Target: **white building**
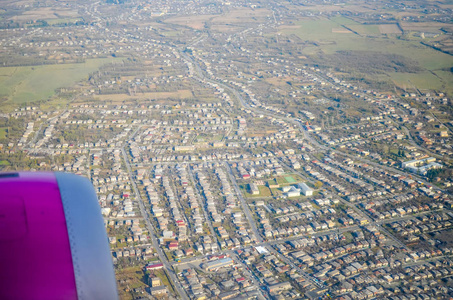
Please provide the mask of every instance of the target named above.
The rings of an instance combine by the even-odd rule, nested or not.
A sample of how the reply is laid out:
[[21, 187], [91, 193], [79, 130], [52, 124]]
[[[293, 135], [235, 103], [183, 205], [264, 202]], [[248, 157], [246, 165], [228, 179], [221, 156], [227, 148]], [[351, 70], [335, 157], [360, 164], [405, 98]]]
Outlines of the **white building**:
[[292, 187], [286, 192], [287, 197], [295, 197], [300, 196], [301, 190], [294, 187], [294, 186], [290, 186]]
[[304, 194], [306, 196], [312, 196], [313, 194], [313, 190], [304, 183], [301, 183], [298, 185], [300, 189], [302, 194]]

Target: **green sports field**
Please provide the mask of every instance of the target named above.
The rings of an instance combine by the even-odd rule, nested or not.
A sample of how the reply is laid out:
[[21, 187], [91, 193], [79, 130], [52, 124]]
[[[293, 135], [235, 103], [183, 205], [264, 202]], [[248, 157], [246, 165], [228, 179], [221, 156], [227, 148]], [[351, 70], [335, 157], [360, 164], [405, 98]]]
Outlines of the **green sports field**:
[[285, 180], [289, 183], [293, 183], [297, 181], [291, 176], [287, 176], [286, 178], [285, 176]]

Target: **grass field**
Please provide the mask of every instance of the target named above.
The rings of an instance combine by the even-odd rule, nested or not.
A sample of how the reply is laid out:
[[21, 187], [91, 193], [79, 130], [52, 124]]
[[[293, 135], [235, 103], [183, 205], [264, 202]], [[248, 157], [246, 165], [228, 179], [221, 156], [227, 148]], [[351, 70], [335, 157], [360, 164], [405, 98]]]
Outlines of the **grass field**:
[[166, 98], [183, 99], [190, 98], [193, 96], [191, 90], [179, 90], [174, 92], [159, 92], [137, 93], [135, 95], [119, 94], [97, 95], [96, 94], [95, 98], [101, 100], [110, 100], [115, 102], [136, 99], [168, 99]]
[[7, 134], [7, 129], [6, 127], [2, 127], [1, 129], [0, 127], [0, 140], [6, 138]]
[[27, 10], [21, 14], [10, 18], [15, 21], [26, 21], [45, 20], [47, 21], [57, 19], [74, 19], [79, 17], [77, 10], [65, 9], [56, 9], [48, 7], [42, 7], [38, 8]]
[[272, 196], [272, 193], [270, 189], [266, 186], [258, 186], [258, 188], [260, 192], [260, 194], [256, 195], [251, 194], [248, 188], [248, 184], [243, 184], [245, 185], [239, 185], [239, 186], [243, 193], [246, 198], [253, 198], [268, 197]]
[[[119, 293], [120, 299], [133, 299], [132, 294], [128, 292], [129, 290], [137, 288], [145, 288], [147, 285], [143, 281], [143, 272], [141, 267], [137, 266], [138, 267], [128, 267], [121, 270], [121, 272], [117, 271], [116, 276], [117, 281], [126, 281], [119, 285]], [[126, 292], [126, 288], [128, 291]]]
[[258, 187], [259, 189], [261, 198], [262, 197], [270, 197], [271, 195], [271, 191], [268, 187], [264, 186], [260, 186]]
[[272, 15], [271, 11], [267, 9], [263, 8], [252, 9], [250, 8], [243, 8], [241, 9], [233, 9], [219, 16], [214, 17], [210, 20], [209, 24], [211, 29], [215, 31], [224, 32], [228, 32], [242, 30], [247, 27], [246, 23], [265, 22], [267, 17]]
[[406, 88], [411, 89], [415, 86], [420, 89], [442, 89], [442, 83], [438, 77], [429, 72], [422, 72], [414, 74], [408, 73], [388, 73], [393, 82], [398, 86], [402, 88]]
[[368, 31], [372, 32], [380, 30], [370, 25], [362, 25], [351, 20], [341, 17], [336, 17], [331, 19], [323, 18], [316, 20], [312, 20], [300, 21], [298, 29], [284, 29], [282, 33], [295, 34], [304, 40], [316, 42], [318, 46], [309, 48], [305, 50], [306, 54], [315, 54], [320, 50], [327, 54], [333, 54], [337, 51], [373, 51], [385, 53], [401, 55], [418, 61], [421, 66], [429, 70], [434, 70], [444, 68], [449, 66], [453, 66], [453, 58], [446, 54], [437, 51], [422, 45], [418, 42], [401, 40], [394, 38], [388, 38], [384, 36], [378, 36], [372, 38], [355, 34], [349, 34], [337, 33], [332, 30], [337, 29], [342, 29], [342, 25], [355, 30], [364, 32]]
[[418, 61], [421, 66], [429, 70], [433, 70], [453, 66], [453, 60], [451, 56], [434, 50], [422, 45], [419, 42], [399, 40], [395, 38], [388, 38], [383, 36], [379, 36], [372, 38], [355, 34], [350, 34], [336, 33], [334, 29], [341, 30], [343, 25], [359, 32], [376, 32], [380, 30], [372, 25], [362, 25], [351, 20], [341, 17], [331, 18], [333, 19], [322, 18], [314, 20], [299, 21], [299, 28], [287, 29], [282, 30], [283, 33], [298, 35], [301, 39], [316, 42], [318, 46], [305, 49], [306, 54], [315, 54], [320, 50], [327, 54], [333, 54], [337, 51], [370, 51], [374, 51], [402, 55]]
[[246, 8], [240, 9], [233, 9], [223, 15], [214, 17], [212, 20], [212, 24], [221, 25], [235, 24], [239, 24], [246, 23], [251, 21], [256, 22], [260, 22], [264, 21], [267, 17], [272, 15], [272, 12], [270, 10], [263, 8], [254, 9]]
[[87, 78], [89, 74], [97, 70], [100, 66], [113, 61], [118, 61], [119, 59], [106, 58], [104, 59], [96, 59], [88, 60], [84, 63], [76, 64], [65, 64], [37, 66], [9, 67], [0, 68], [0, 97], [6, 98], [9, 101], [16, 103], [32, 102], [34, 101], [45, 100], [54, 95], [56, 89], [64, 87], [70, 87], [82, 80]]
[[52, 19], [46, 22], [50, 25], [54, 25], [68, 23], [74, 23], [79, 22], [84, 20], [81, 18], [60, 18], [56, 19]]
[[[321, 17], [316, 20], [310, 19], [305, 19], [295, 23], [299, 26], [286, 27], [280, 28], [280, 32], [284, 34], [295, 34], [305, 41], [314, 42], [313, 46], [309, 46], [303, 49], [303, 54], [313, 57], [335, 55], [337, 51], [358, 51], [367, 52], [372, 51], [377, 53], [398, 55], [416, 62], [422, 71], [418, 73], [386, 73], [396, 85], [404, 85], [409, 86], [410, 83], [419, 88], [429, 88], [434, 89], [441, 88], [452, 89], [453, 83], [453, 78], [452, 73], [447, 70], [453, 67], [453, 57], [447, 54], [435, 50], [423, 45], [418, 41], [404, 40], [399, 38], [395, 35], [388, 36], [379, 32], [391, 33], [397, 33], [394, 24], [387, 24], [389, 26], [363, 25], [343, 17], [335, 17], [330, 19]], [[351, 34], [344, 33], [345, 28], [352, 29]], [[359, 34], [352, 33], [353, 30]]]
[[198, 16], [190, 16], [172, 17], [165, 20], [166, 23], [170, 23], [190, 27], [194, 29], [203, 29], [207, 21], [216, 16], [217, 15], [202, 15]]
[[347, 26], [347, 27], [360, 34], [365, 35], [377, 35], [381, 34], [379, 27], [376, 25], [358, 25], [354, 24], [354, 25]]
[[382, 25], [378, 25], [379, 32], [383, 34], [399, 34], [403, 33], [401, 31], [396, 24], [380, 24]]
[[435, 22], [402, 22], [401, 24], [402, 28], [406, 31], [416, 31], [434, 33], [441, 33], [441, 28], [445, 27], [450, 28], [453, 26], [450, 24], [446, 24]]
[[286, 82], [290, 81], [291, 77], [287, 76], [282, 77], [284, 78], [270, 77], [272, 78], [267, 78], [264, 80], [270, 84], [277, 86], [285, 86], [289, 83]]

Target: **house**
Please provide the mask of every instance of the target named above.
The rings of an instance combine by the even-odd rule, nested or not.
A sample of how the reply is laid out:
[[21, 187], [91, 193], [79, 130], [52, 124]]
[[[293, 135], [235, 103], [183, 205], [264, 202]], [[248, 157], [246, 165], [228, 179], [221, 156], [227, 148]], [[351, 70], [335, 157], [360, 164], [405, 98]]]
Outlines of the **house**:
[[270, 285], [267, 287], [269, 292], [272, 293], [276, 293], [281, 291], [288, 290], [292, 289], [290, 282], [286, 281], [287, 282], [278, 283]]
[[259, 189], [256, 183], [249, 183], [249, 189], [252, 195], [259, 195], [260, 193]]
[[179, 245], [178, 246], [178, 241], [173, 241], [168, 244], [168, 249], [171, 250], [177, 250]]
[[202, 267], [208, 271], [213, 271], [219, 268], [224, 267], [228, 267], [233, 265], [233, 261], [231, 258], [227, 257], [225, 258], [224, 258], [208, 262], [203, 264]]
[[161, 280], [157, 277], [150, 277], [149, 280], [149, 285], [153, 287], [157, 287], [162, 285], [162, 284]]
[[184, 252], [186, 256], [190, 256], [193, 255], [193, 249], [191, 248], [187, 248], [189, 249], [185, 249]]
[[151, 295], [153, 295], [154, 296], [167, 294], [168, 291], [166, 287], [164, 286], [158, 286], [154, 287], [151, 287], [150, 290]]
[[146, 265], [146, 270], [156, 270], [163, 269], [163, 263], [154, 263], [156, 264], [151, 264], [147, 266]]
[[159, 217], [162, 216], [163, 210], [157, 206], [153, 206], [152, 210], [155, 217]]
[[237, 294], [238, 296], [238, 292], [236, 291], [230, 291], [222, 293], [217, 296], [218, 298], [219, 299], [224, 300], [234, 298]]

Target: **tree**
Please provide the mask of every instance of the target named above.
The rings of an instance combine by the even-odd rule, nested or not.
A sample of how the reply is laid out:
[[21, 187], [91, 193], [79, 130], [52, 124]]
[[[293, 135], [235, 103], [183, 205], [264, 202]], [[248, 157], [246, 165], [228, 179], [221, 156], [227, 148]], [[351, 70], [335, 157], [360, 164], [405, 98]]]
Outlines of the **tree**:
[[323, 185], [324, 184], [320, 181], [317, 181], [314, 185], [316, 189], [320, 189]]
[[431, 169], [427, 171], [426, 177], [431, 181], [432, 181], [437, 177], [442, 174], [444, 170], [442, 169]]

